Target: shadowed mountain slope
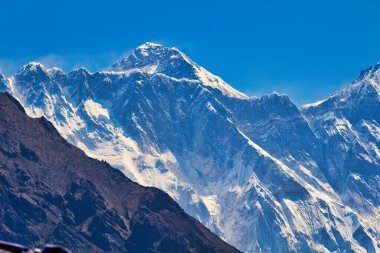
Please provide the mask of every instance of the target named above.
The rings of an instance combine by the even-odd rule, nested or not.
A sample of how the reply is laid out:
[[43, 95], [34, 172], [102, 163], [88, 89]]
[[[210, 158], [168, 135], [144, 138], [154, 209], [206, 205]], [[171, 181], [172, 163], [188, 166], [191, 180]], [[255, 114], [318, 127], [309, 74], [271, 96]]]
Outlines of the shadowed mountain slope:
[[84, 152], [68, 143], [45, 118], [30, 119], [20, 104], [8, 94], [0, 93], [0, 238], [5, 240], [34, 245], [42, 245], [48, 242], [59, 244], [77, 252], [239, 252], [224, 242], [197, 221], [188, 215], [165, 193], [155, 188], [143, 187], [125, 177], [123, 173], [111, 167], [106, 163], [87, 157]]

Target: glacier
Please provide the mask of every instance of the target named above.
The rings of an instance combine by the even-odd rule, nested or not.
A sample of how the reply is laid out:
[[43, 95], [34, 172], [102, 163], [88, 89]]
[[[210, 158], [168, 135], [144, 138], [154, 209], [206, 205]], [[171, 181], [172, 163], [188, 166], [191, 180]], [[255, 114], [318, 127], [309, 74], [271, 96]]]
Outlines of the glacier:
[[14, 76], [8, 77], [0, 74], [0, 91], [8, 92], [19, 100], [31, 117], [46, 117], [69, 142], [84, 150], [89, 156], [106, 161], [140, 184], [157, 187], [165, 191], [179, 203], [183, 209], [225, 240], [245, 252], [380, 252], [380, 64], [363, 71], [357, 79], [329, 97], [315, 103], [298, 107], [286, 95], [275, 92], [261, 97], [246, 96], [194, 62], [178, 49], [148, 42], [138, 47], [129, 55], [106, 70], [92, 73], [82, 67], [67, 73], [58, 68], [49, 69], [34, 61], [24, 66]]

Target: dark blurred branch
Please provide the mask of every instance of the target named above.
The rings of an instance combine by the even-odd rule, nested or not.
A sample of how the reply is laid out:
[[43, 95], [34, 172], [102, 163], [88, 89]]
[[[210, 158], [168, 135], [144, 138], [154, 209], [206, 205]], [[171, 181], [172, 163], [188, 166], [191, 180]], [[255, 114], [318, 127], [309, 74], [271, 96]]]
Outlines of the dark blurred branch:
[[71, 252], [63, 248], [53, 245], [47, 245], [43, 248], [42, 249], [34, 248], [29, 248], [25, 246], [18, 244], [2, 241], [0, 241], [0, 253], [71, 253]]

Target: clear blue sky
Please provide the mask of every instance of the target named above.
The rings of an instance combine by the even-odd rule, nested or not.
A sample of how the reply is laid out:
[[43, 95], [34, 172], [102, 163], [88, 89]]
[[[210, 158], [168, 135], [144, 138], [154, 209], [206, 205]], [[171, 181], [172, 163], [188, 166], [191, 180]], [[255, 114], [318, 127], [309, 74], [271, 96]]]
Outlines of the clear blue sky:
[[19, 67], [32, 60], [39, 60], [49, 66], [57, 65], [67, 71], [79, 66], [85, 66], [92, 71], [104, 69], [142, 43], [149, 41], [177, 47], [202, 66], [221, 77], [237, 89], [252, 95], [259, 95], [276, 90], [287, 94], [299, 104], [310, 102], [322, 98], [357, 77], [361, 69], [380, 61], [380, 0], [275, 0], [227, 1], [219, 0], [165, 1], [59, 0], [0, 0], [0, 71], [8, 75], [16, 72]]

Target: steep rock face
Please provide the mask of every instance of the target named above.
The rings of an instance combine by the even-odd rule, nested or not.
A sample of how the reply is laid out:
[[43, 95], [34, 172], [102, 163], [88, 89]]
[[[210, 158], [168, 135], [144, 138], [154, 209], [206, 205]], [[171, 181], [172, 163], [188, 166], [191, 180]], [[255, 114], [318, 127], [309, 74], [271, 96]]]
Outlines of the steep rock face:
[[82, 151], [68, 143], [61, 137], [52, 124], [44, 118], [32, 119], [28, 117], [20, 104], [9, 95], [1, 93], [0, 99], [0, 199], [2, 204], [0, 208], [0, 234], [2, 239], [33, 245], [44, 244], [50, 241], [70, 248], [76, 252], [238, 252], [185, 213], [167, 194], [157, 189], [142, 187], [128, 179], [119, 171], [110, 167], [107, 163], [88, 158]]
[[[63, 136], [91, 156], [106, 160], [121, 170], [133, 180], [147, 186], [155, 186], [169, 193], [188, 213], [240, 249], [247, 252], [332, 251], [346, 251], [369, 252], [377, 250], [375, 225], [379, 218], [375, 213], [379, 205], [376, 200], [378, 191], [369, 190], [363, 195], [364, 190], [378, 187], [379, 166], [375, 163], [369, 162], [360, 165], [363, 169], [372, 168], [373, 173], [366, 177], [374, 183], [368, 187], [368, 181], [347, 181], [330, 175], [329, 163], [335, 164], [336, 171], [350, 171], [345, 163], [339, 163], [342, 157], [359, 156], [360, 150], [356, 149], [349, 155], [332, 141], [330, 150], [322, 136], [325, 127], [316, 128], [317, 124], [306, 110], [297, 108], [286, 95], [275, 93], [258, 98], [246, 96], [196, 64], [177, 49], [147, 43], [139, 47], [126, 58], [113, 66], [109, 71], [90, 73], [84, 69], [78, 69], [66, 74], [56, 69], [49, 70], [39, 66], [45, 72], [30, 71], [26, 78], [22, 70], [15, 76], [6, 80], [6, 88], [14, 94], [26, 108], [29, 115], [38, 116], [40, 112], [51, 120]], [[348, 198], [356, 198], [372, 215], [371, 222], [367, 220], [366, 213], [347, 205]], [[375, 137], [362, 132], [367, 141]], [[376, 107], [371, 107], [373, 112], [369, 117], [376, 114]], [[346, 174], [351, 178], [360, 174]], [[354, 158], [358, 165], [362, 160]]]

